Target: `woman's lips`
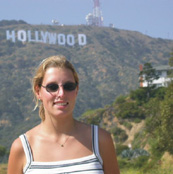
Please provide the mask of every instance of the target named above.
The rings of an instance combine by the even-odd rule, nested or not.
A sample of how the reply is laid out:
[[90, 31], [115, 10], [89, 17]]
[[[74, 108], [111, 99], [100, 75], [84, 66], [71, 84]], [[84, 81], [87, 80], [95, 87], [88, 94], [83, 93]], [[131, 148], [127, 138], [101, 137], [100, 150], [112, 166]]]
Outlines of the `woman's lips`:
[[58, 102], [54, 102], [54, 105], [61, 106], [66, 106], [70, 103], [62, 101], [56, 101]]

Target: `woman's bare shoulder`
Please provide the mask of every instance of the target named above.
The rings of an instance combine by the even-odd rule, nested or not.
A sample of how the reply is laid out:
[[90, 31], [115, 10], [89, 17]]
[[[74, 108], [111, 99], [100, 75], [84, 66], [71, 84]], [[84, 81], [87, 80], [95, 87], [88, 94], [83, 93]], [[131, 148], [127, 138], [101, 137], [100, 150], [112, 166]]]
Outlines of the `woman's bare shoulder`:
[[103, 160], [103, 164], [104, 172], [106, 174], [110, 174], [114, 173], [115, 174], [119, 174], [119, 168], [118, 166], [116, 154], [114, 145], [113, 140], [110, 133], [107, 131], [101, 128], [99, 128], [99, 139], [100, 153]]
[[23, 150], [23, 148], [22, 143], [20, 139], [21, 138], [18, 138], [14, 140], [11, 146], [11, 150], [12, 152], [16, 152], [17, 154], [25, 152]]
[[81, 131], [89, 131], [91, 129], [91, 125], [80, 121], [76, 121], [78, 129]]
[[40, 134], [40, 124], [36, 126], [29, 130], [25, 133], [28, 140], [31, 139], [36, 136]]
[[[111, 140], [111, 136], [109, 132], [104, 129], [99, 127], [99, 139], [102, 143], [103, 140], [104, 142], [106, 138], [108, 141], [108, 139]], [[78, 126], [79, 124], [78, 128], [79, 126], [79, 130], [84, 131], [90, 133], [91, 131], [92, 124], [88, 124], [83, 122], [78, 121]]]
[[104, 129], [99, 127], [99, 139], [101, 142], [110, 141], [112, 142], [111, 134], [107, 131]]
[[[18, 138], [16, 138], [13, 142], [11, 146], [11, 150], [12, 152], [16, 152], [18, 155], [23, 154], [24, 154], [24, 151], [21, 139], [19, 136]], [[32, 136], [35, 132], [36, 127], [32, 128], [34, 129], [29, 130], [25, 133], [27, 136], [28, 139], [28, 136]]]
[[9, 154], [8, 169], [8, 174], [17, 173], [19, 174], [22, 173], [23, 167], [26, 161], [25, 158], [24, 150], [20, 138], [16, 138], [18, 139], [15, 139], [11, 146], [10, 155]]

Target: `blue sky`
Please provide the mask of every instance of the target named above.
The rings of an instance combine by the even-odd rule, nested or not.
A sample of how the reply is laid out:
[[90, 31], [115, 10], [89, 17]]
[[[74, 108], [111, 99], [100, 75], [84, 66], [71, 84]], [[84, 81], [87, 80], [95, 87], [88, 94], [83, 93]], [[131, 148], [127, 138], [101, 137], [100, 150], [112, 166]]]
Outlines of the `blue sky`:
[[[101, 8], [104, 19], [104, 26], [108, 26], [112, 22], [116, 28], [121, 29], [134, 31], [138, 31], [149, 36], [157, 38], [173, 39], [173, 0], [101, 0]], [[86, 24], [85, 17], [88, 13], [92, 12], [93, 6], [93, 0], [0, 0], [0, 20], [13, 20], [11, 19], [19, 20], [23, 20], [31, 24], [51, 24], [52, 19], [56, 19], [62, 24], [69, 25]]]

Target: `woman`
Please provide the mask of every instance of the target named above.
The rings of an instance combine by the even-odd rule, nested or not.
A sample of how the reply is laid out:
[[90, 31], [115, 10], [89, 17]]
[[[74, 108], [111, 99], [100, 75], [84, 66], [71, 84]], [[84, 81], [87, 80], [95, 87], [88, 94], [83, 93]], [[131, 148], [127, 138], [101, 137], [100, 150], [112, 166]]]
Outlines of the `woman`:
[[36, 108], [39, 104], [40, 109], [39, 114], [42, 120], [40, 124], [19, 137], [13, 142], [10, 153], [8, 167], [8, 174], [60, 174], [65, 173], [84, 174], [119, 174], [119, 171], [114, 146], [110, 134], [94, 125], [88, 125], [78, 121], [73, 118], [73, 112], [79, 88], [79, 81], [77, 73], [71, 63], [63, 56], [54, 56], [46, 59], [40, 64], [33, 79], [33, 90], [36, 100]]

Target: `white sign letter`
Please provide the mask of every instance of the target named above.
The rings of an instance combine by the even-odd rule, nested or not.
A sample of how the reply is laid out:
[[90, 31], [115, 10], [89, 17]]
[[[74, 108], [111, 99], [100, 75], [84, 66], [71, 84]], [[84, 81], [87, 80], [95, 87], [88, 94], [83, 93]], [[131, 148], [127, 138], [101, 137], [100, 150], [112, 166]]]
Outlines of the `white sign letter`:
[[41, 36], [44, 43], [46, 43], [48, 38], [48, 32], [45, 32], [41, 31]]
[[26, 31], [22, 30], [19, 30], [17, 34], [18, 34], [18, 40], [22, 41], [23, 42], [27, 41], [26, 40]]
[[40, 39], [39, 41], [39, 31], [35, 31], [35, 36], [36, 42], [44, 42]]
[[69, 34], [68, 36], [67, 34], [67, 44], [71, 46], [73, 46], [75, 44], [75, 40], [73, 35]]
[[78, 41], [79, 45], [83, 45], [82, 46], [87, 44], [86, 37], [86, 35], [84, 34], [78, 34]]
[[56, 44], [56, 33], [48, 33], [49, 40], [49, 44]]
[[12, 39], [12, 42], [15, 42], [15, 31], [13, 30], [12, 29], [11, 34], [9, 30], [6, 30], [6, 39], [8, 40]]
[[65, 40], [65, 35], [63, 34], [58, 34], [58, 44], [61, 45], [65, 45], [66, 39]]
[[32, 40], [31, 31], [29, 30], [27, 31], [28, 35], [28, 42], [35, 42], [35, 40], [33, 38]]

